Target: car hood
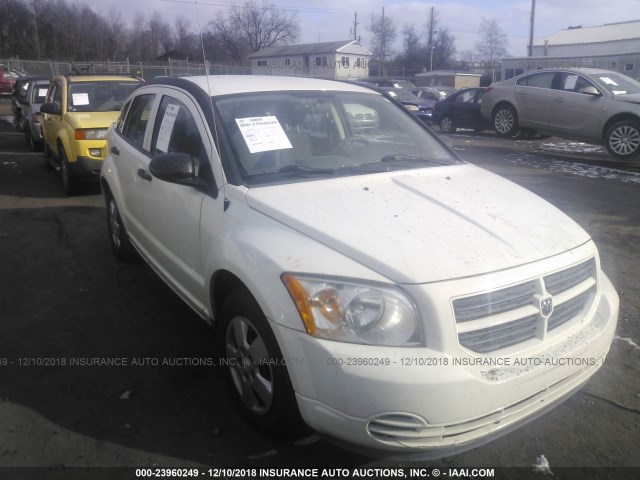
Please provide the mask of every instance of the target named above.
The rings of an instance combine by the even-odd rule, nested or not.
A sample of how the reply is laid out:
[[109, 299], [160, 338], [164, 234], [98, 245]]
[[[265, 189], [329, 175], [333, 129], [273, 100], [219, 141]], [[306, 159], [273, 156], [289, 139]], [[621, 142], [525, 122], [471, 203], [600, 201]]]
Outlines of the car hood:
[[629, 103], [640, 104], [640, 94], [619, 94], [613, 96], [614, 100], [619, 101], [625, 102]]
[[397, 283], [423, 283], [475, 275], [528, 263], [568, 251], [590, 240], [588, 234], [563, 213], [539, 197], [509, 181], [472, 165], [452, 166], [306, 182], [249, 189], [247, 196], [249, 206], [355, 260]]
[[120, 111], [108, 111], [104, 112], [68, 112], [65, 117], [67, 122], [74, 128], [80, 128], [84, 129], [91, 128], [107, 128], [116, 121], [119, 115]]

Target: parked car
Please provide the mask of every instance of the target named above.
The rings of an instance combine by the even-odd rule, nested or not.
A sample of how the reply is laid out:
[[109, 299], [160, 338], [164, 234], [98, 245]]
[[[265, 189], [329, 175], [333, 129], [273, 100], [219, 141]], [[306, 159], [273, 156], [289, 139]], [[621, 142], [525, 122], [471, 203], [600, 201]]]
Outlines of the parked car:
[[438, 102], [434, 105], [434, 109], [432, 117], [432, 122], [439, 125], [442, 133], [455, 133], [458, 128], [464, 128], [476, 130], [492, 130], [492, 123], [483, 117], [480, 110], [485, 88], [469, 88], [460, 90], [443, 100]]
[[3, 65], [0, 65], [0, 94], [9, 94], [13, 91], [13, 87], [18, 77], [18, 74], [7, 67]]
[[420, 98], [437, 101], [443, 100], [456, 91], [456, 89], [449, 87], [445, 87], [439, 86], [437, 87], [417, 87], [412, 90], [413, 94]]
[[421, 99], [412, 94], [411, 91], [403, 88], [381, 87], [378, 89], [400, 103], [408, 110], [425, 123], [431, 123], [432, 112], [435, 102], [430, 100]]
[[138, 77], [122, 75], [69, 75], [57, 76], [52, 79], [46, 99], [40, 110], [42, 114], [42, 130], [45, 162], [60, 171], [64, 190], [67, 195], [73, 195], [82, 181], [97, 181], [102, 163], [106, 153], [106, 135], [108, 127], [116, 120], [123, 103], [128, 96], [142, 81]]
[[640, 154], [640, 83], [620, 73], [601, 69], [578, 68], [562, 70], [556, 69], [536, 70], [505, 81], [492, 84], [483, 97], [482, 114], [491, 120], [498, 136], [513, 136], [521, 129], [529, 129], [547, 135], [604, 145], [612, 156], [623, 159], [637, 158]]
[[369, 77], [371, 78], [358, 79], [357, 82], [363, 82], [372, 84], [378, 87], [391, 88], [396, 89], [403, 88], [411, 92], [411, 91], [417, 87], [411, 81], [404, 79], [395, 79], [375, 77]]
[[17, 78], [12, 90], [11, 99], [11, 106], [14, 119], [14, 125], [17, 130], [22, 131], [26, 131], [26, 122], [23, 113], [23, 106], [27, 101], [28, 92], [30, 84], [35, 81], [41, 82], [45, 80], [48, 85], [49, 77], [43, 76], [25, 75]]
[[20, 100], [21, 110], [21, 118], [23, 119], [25, 136], [26, 141], [29, 145], [32, 151], [39, 151], [42, 149], [43, 141], [41, 123], [41, 117], [40, 109], [46, 98], [49, 84], [49, 79], [30, 80], [24, 100]]
[[[600, 267], [598, 252], [588, 234], [559, 210], [515, 184], [459, 159], [432, 131], [378, 91], [344, 82], [296, 77], [259, 76], [158, 78], [133, 92], [108, 134], [108, 151], [101, 172], [110, 242], [116, 257], [126, 260], [138, 253], [202, 319], [216, 326], [220, 358], [239, 408], [253, 426], [267, 432], [295, 431], [301, 424], [377, 455], [441, 456], [471, 448], [531, 420], [575, 391], [602, 365], [615, 333], [619, 305], [616, 291]], [[353, 128], [346, 113], [355, 105], [377, 112], [378, 126], [370, 129]]]

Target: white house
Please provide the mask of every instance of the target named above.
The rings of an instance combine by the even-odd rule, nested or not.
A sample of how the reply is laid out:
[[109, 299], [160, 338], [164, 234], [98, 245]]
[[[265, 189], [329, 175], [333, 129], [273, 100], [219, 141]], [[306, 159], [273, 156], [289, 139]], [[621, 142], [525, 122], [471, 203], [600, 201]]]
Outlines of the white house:
[[354, 39], [342, 41], [272, 47], [266, 48], [249, 55], [253, 74], [305, 76], [334, 79], [354, 79], [365, 78], [369, 76], [369, 60], [373, 53]]

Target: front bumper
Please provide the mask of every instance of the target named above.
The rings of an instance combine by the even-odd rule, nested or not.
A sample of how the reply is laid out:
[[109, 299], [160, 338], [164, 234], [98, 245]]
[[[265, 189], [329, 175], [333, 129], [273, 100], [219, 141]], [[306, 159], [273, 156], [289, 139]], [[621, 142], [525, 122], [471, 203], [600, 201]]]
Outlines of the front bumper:
[[568, 335], [527, 356], [493, 357], [493, 364], [469, 364], [467, 359], [428, 348], [393, 348], [357, 345], [321, 340], [300, 332], [273, 325], [286, 357], [302, 358], [304, 363], [289, 368], [301, 413], [305, 421], [314, 429], [356, 449], [380, 456], [407, 456], [424, 459], [449, 455], [473, 448], [508, 432], [540, 415], [572, 394], [592, 376], [603, 363], [615, 333], [619, 304], [616, 292], [609, 280], [602, 273], [598, 298], [590, 316]]

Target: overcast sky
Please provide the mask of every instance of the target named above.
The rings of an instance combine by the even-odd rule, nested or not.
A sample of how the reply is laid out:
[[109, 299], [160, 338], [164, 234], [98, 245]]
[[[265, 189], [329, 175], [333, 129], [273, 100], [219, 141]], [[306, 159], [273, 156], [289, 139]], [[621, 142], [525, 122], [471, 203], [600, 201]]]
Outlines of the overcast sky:
[[[380, 15], [385, 7], [385, 17], [391, 18], [396, 26], [397, 36], [396, 49], [401, 48], [401, 32], [406, 25], [414, 25], [418, 31], [425, 31], [431, 7], [435, 7], [440, 19], [440, 24], [448, 28], [455, 38], [457, 53], [472, 50], [479, 39], [478, 30], [482, 18], [496, 18], [508, 38], [508, 52], [515, 57], [526, 56], [531, 12], [531, 0], [462, 0], [435, 3], [416, 0], [325, 0], [321, 1], [299, 0], [272, 0], [276, 6], [296, 13], [301, 25], [301, 36], [297, 43], [309, 43], [341, 40], [350, 38], [356, 11], [359, 24], [357, 32], [366, 47], [370, 38], [367, 28], [372, 14]], [[541, 38], [573, 25], [591, 26], [640, 19], [640, 0], [536, 0], [534, 38]], [[189, 21], [193, 32], [198, 30], [198, 17], [203, 29], [210, 20], [223, 13], [233, 3], [244, 3], [227, 0], [197, 0], [197, 7], [195, 0], [83, 0], [97, 12], [106, 16], [112, 8], [121, 13], [125, 21], [132, 18], [137, 11], [149, 17], [156, 11], [160, 12], [168, 23], [173, 23], [173, 17], [182, 16]]]

